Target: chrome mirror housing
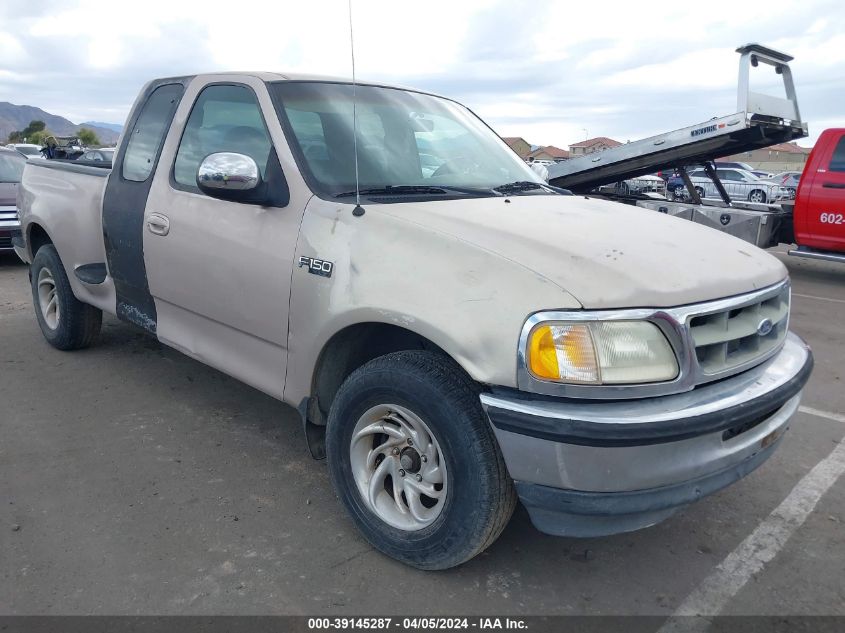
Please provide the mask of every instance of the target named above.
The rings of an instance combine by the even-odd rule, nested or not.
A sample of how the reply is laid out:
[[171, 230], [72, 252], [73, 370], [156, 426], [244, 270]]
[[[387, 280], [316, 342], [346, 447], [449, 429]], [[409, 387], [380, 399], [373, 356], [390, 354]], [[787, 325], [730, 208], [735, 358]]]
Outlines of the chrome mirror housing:
[[210, 196], [230, 199], [237, 198], [246, 193], [256, 191], [262, 183], [261, 173], [254, 159], [246, 155], [232, 152], [218, 152], [206, 156], [199, 166], [196, 178], [198, 187], [205, 193]]

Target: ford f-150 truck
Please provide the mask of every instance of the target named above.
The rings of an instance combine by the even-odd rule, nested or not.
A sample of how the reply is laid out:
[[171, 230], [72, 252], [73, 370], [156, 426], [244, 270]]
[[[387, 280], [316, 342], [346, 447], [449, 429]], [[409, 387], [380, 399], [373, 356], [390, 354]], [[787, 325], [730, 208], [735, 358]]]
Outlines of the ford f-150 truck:
[[452, 100], [408, 89], [307, 76], [239, 72], [160, 79], [145, 86], [130, 114], [112, 169], [57, 161], [29, 162], [18, 195], [22, 232], [15, 249], [29, 264], [36, 318], [47, 341], [60, 350], [78, 349], [95, 341], [104, 311], [142, 328], [163, 342], [298, 408], [312, 454], [325, 457], [340, 501], [371, 544], [396, 559], [420, 568], [441, 569], [462, 563], [488, 547], [505, 527], [519, 498], [540, 530], [555, 535], [596, 536], [643, 528], [750, 473], [777, 450], [813, 366], [809, 347], [789, 330], [790, 284], [779, 260], [733, 237], [652, 211], [574, 195], [546, 184], [473, 113]]

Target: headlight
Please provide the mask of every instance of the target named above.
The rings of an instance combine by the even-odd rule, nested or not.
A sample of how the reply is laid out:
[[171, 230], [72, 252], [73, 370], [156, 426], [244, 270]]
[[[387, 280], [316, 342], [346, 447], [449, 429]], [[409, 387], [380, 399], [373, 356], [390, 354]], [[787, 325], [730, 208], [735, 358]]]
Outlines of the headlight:
[[528, 370], [535, 378], [559, 382], [589, 384], [622, 384], [670, 381], [678, 375], [678, 363], [668, 341], [656, 325], [645, 321], [596, 321], [592, 322], [544, 322], [534, 327], [528, 337], [526, 355]]

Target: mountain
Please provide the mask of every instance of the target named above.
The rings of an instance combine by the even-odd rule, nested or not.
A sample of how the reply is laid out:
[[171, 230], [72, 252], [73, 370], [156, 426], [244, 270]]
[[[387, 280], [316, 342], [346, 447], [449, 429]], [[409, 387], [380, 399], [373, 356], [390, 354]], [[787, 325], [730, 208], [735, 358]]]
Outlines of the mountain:
[[[44, 121], [48, 129], [58, 135], [72, 135], [78, 132], [80, 125], [74, 123], [63, 117], [52, 114], [36, 107], [25, 105], [18, 105], [6, 102], [0, 102], [0, 139], [6, 139], [11, 132], [24, 129], [32, 120], [39, 120]], [[88, 128], [95, 132], [103, 144], [109, 145], [117, 142], [119, 135], [119, 131], [98, 125], [86, 124], [82, 127]]]
[[94, 121], [88, 121], [86, 122], [80, 123], [80, 125], [90, 129], [91, 127], [95, 127], [108, 129], [113, 131], [119, 134], [123, 129], [123, 124], [110, 123]]

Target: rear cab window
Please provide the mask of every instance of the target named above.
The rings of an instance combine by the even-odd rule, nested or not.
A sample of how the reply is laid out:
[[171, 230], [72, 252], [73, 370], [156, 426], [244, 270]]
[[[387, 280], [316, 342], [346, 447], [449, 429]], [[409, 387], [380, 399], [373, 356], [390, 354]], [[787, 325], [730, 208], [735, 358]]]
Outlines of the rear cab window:
[[122, 176], [126, 181], [143, 182], [147, 180], [155, 167], [164, 138], [169, 128], [173, 113], [179, 102], [184, 88], [179, 84], [166, 84], [155, 89], [144, 104], [130, 135], [122, 166]]

